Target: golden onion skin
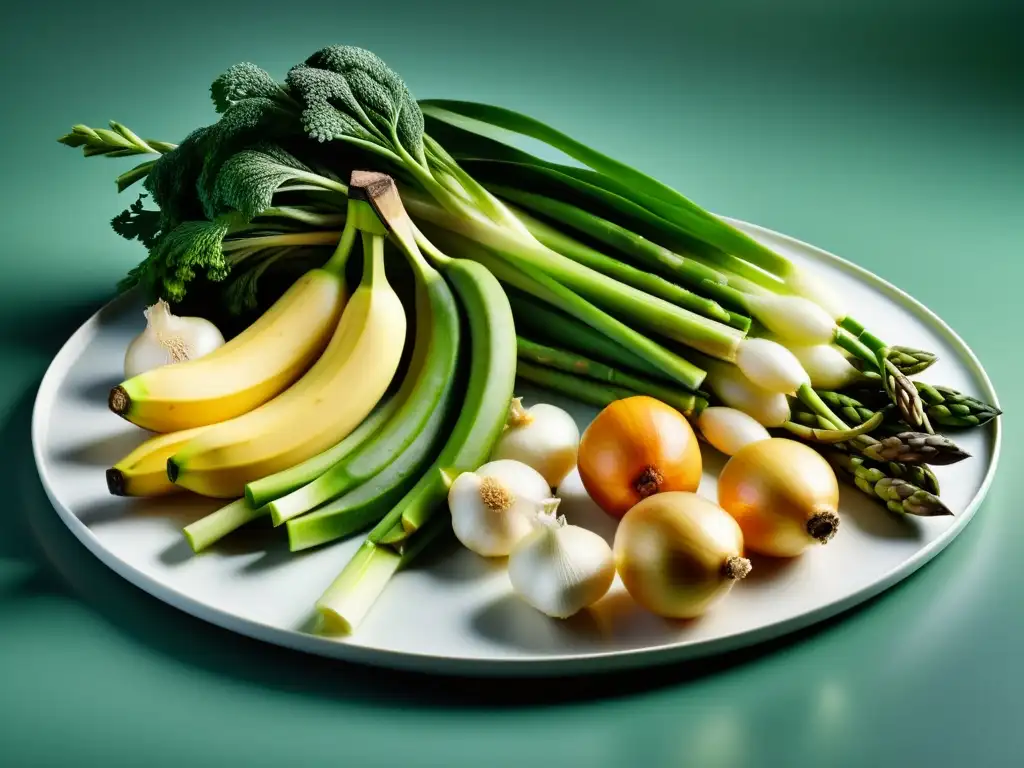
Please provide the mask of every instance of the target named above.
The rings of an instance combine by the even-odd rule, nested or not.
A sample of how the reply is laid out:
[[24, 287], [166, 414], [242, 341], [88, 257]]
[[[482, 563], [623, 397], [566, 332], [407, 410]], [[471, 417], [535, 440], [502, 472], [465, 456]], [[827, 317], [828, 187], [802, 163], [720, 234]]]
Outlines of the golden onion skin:
[[815, 543], [825, 543], [832, 538], [838, 526], [839, 485], [833, 470], [819, 453], [805, 444], [784, 438], [772, 438], [746, 445], [728, 460], [718, 479], [718, 503], [739, 523], [747, 550], [774, 557], [795, 557]]
[[691, 492], [665, 492], [648, 497], [630, 509], [619, 522], [613, 546], [616, 568], [626, 590], [636, 602], [652, 613], [666, 618], [687, 619], [698, 617], [728, 592], [737, 579], [744, 577], [750, 569], [749, 561], [743, 560], [743, 535], [736, 521], [714, 503]]
[[603, 409], [582, 434], [578, 454], [578, 469], [584, 488], [597, 505], [614, 518], [620, 518], [642, 499], [661, 492], [697, 490], [702, 477], [702, 459], [699, 443], [692, 427], [680, 412], [655, 398], [639, 395], [615, 401]]

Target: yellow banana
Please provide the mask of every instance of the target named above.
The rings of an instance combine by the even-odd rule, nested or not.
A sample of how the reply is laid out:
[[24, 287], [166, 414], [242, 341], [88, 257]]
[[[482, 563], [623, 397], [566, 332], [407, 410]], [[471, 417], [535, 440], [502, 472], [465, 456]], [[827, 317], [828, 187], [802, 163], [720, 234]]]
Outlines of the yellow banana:
[[112, 495], [145, 497], [165, 495], [182, 489], [171, 482], [167, 474], [167, 460], [192, 439], [205, 431], [208, 427], [198, 427], [171, 433], [156, 435], [146, 440], [106, 471], [108, 489]]
[[309, 270], [251, 325], [217, 350], [195, 360], [160, 367], [128, 379], [111, 391], [109, 401], [110, 409], [138, 426], [157, 432], [170, 432], [218, 423], [246, 413], [271, 400], [300, 378], [321, 354], [336, 328], [348, 297], [343, 274], [345, 261], [352, 246], [355, 230], [346, 228], [335, 256], [324, 268]]
[[242, 496], [247, 483], [298, 464], [337, 443], [362, 422], [385, 393], [396, 372], [406, 338], [406, 315], [400, 300], [384, 274], [382, 237], [364, 234], [364, 278], [346, 306], [337, 329], [323, 355], [302, 378], [282, 394], [249, 413], [214, 426], [185, 445], [167, 463], [168, 476], [180, 486], [210, 497], [233, 498]]

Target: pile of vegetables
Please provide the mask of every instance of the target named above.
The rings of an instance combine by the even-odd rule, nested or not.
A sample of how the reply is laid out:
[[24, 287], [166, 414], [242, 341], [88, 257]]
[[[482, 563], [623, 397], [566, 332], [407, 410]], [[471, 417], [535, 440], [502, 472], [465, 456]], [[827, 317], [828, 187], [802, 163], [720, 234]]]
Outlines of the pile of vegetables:
[[[616, 569], [636, 599], [667, 615], [689, 615], [750, 570], [742, 549], [789, 557], [836, 534], [836, 473], [897, 515], [949, 515], [930, 467], [970, 458], [936, 430], [979, 428], [1000, 414], [997, 408], [954, 390], [910, 379], [933, 364], [935, 355], [885, 342], [850, 315], [831, 287], [664, 184], [526, 115], [473, 101], [415, 100], [402, 80], [369, 50], [332, 45], [290, 69], [282, 83], [251, 63], [232, 66], [210, 86], [218, 119], [174, 143], [141, 138], [119, 122], [103, 130], [80, 125], [59, 140], [92, 156], [147, 158], [116, 178], [119, 191], [141, 184], [145, 192], [111, 223], [117, 233], [148, 251], [119, 285], [149, 297], [148, 324], [126, 358], [125, 381], [109, 394], [113, 412], [156, 434], [107, 472], [111, 493], [140, 496], [184, 490], [225, 499], [226, 506], [184, 529], [197, 553], [259, 516], [285, 528], [292, 551], [323, 545], [368, 529], [363, 545], [317, 604], [325, 618], [346, 631], [355, 627], [394, 574], [445, 531], [487, 557], [508, 557], [510, 581], [529, 603], [551, 615], [570, 615], [606, 592]], [[620, 522], [614, 548], [558, 516], [555, 489], [577, 464], [588, 494]], [[651, 532], [694, 558], [689, 596], [667, 595], [656, 564], [637, 560], [649, 548]], [[566, 413], [542, 403], [526, 409], [514, 395], [515, 378], [604, 409], [582, 436]], [[719, 506], [696, 496], [702, 470], [698, 437], [732, 456], [720, 481]], [[565, 162], [544, 161], [514, 146], [508, 134], [536, 139], [565, 155]], [[571, 572], [581, 580], [558, 585], [554, 575]]]

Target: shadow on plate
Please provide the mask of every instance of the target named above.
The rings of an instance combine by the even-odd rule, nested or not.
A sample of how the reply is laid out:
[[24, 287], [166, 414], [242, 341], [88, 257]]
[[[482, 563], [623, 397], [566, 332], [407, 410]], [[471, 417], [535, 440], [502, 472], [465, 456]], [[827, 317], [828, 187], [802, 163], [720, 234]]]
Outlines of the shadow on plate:
[[103, 469], [110, 468], [152, 435], [141, 430], [130, 430], [112, 435], [97, 441], [69, 447], [56, 453], [54, 457], [57, 462], [97, 467]]
[[73, 391], [74, 397], [93, 406], [107, 407], [111, 390], [123, 382], [123, 377], [111, 377], [91, 381], [81, 382]]
[[482, 607], [473, 617], [471, 623], [472, 631], [493, 642], [531, 653], [557, 655], [569, 642], [578, 649], [582, 646], [592, 651], [601, 651], [603, 635], [602, 625], [595, 613], [584, 610], [565, 620], [550, 618], [535, 610], [510, 591], [506, 594]]
[[134, 517], [166, 520], [168, 525], [177, 531], [197, 519], [217, 509], [221, 505], [216, 501], [185, 493], [176, 494], [145, 499], [110, 496], [85, 507], [78, 512], [78, 517], [87, 527], [128, 517]]
[[887, 508], [871, 499], [859, 490], [841, 482], [840, 487], [840, 506], [841, 522], [839, 530], [841, 535], [842, 523], [851, 524], [869, 535], [880, 538], [912, 540], [922, 540], [924, 535], [919, 522], [910, 516], [902, 516], [889, 512]]

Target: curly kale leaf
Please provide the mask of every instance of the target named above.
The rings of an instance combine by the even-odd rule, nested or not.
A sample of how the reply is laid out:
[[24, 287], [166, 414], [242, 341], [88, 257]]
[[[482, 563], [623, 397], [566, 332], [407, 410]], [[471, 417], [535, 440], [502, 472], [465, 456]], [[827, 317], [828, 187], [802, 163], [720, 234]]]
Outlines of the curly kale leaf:
[[203, 169], [206, 150], [206, 138], [215, 126], [206, 126], [193, 131], [174, 149], [162, 155], [156, 160], [144, 182], [144, 187], [152, 196], [154, 202], [161, 211], [165, 229], [171, 229], [180, 222], [203, 217], [203, 207], [197, 195], [197, 184]]
[[211, 219], [225, 212], [225, 207], [218, 201], [215, 188], [218, 176], [223, 165], [234, 155], [243, 150], [290, 137], [301, 131], [297, 114], [273, 100], [265, 97], [253, 97], [237, 103], [227, 110], [204, 139], [205, 153], [202, 170], [198, 180], [198, 192], [206, 217]]
[[230, 271], [230, 266], [225, 257], [222, 247], [223, 240], [237, 222], [237, 215], [221, 216], [213, 221], [197, 220], [184, 222], [161, 235], [153, 244], [146, 259], [128, 274], [119, 286], [122, 290], [139, 285], [146, 287], [150, 293], [159, 295], [171, 302], [179, 302], [185, 297], [187, 285], [201, 273], [208, 281], [217, 282], [225, 279]]
[[379, 57], [367, 50], [351, 46], [330, 46], [315, 53], [302, 64], [292, 68], [286, 79], [291, 94], [301, 104], [303, 128], [311, 138], [321, 141], [350, 138], [373, 142], [393, 151], [397, 149], [395, 142], [416, 159], [424, 163], [423, 136], [423, 115], [407, 86]]
[[215, 181], [213, 195], [215, 204], [220, 208], [239, 211], [248, 221], [273, 206], [274, 194], [287, 182], [299, 182], [344, 194], [346, 188], [340, 181], [319, 175], [291, 153], [276, 145], [260, 145], [255, 148], [240, 151], [228, 158], [221, 167]]
[[111, 225], [115, 232], [126, 240], [138, 240], [148, 249], [152, 247], [159, 234], [161, 225], [161, 215], [159, 211], [145, 209], [142, 202], [147, 196], [143, 194], [124, 211], [112, 219]]

